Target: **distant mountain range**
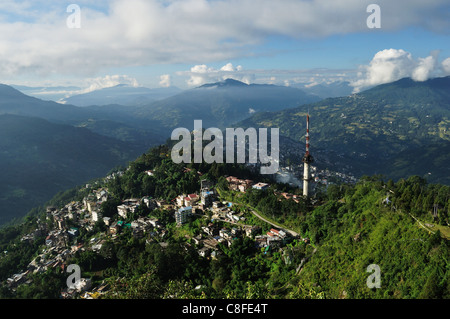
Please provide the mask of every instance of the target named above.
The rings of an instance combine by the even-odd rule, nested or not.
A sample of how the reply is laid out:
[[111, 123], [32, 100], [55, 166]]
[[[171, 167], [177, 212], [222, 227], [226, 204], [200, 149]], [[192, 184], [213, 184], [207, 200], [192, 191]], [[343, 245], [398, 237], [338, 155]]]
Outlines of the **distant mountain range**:
[[221, 82], [206, 84], [196, 88], [184, 91], [174, 96], [137, 108], [136, 115], [140, 117], [155, 120], [169, 132], [177, 127], [185, 127], [193, 130], [193, 123], [194, 119], [202, 120], [204, 127], [211, 127], [226, 128], [236, 122], [249, 117], [254, 113], [264, 111], [276, 111], [301, 105], [321, 100], [317, 96], [306, 93], [300, 89], [282, 86], [257, 84], [247, 84], [232, 79], [228, 79]]
[[112, 104], [129, 105], [139, 105], [148, 103], [165, 98], [179, 93], [183, 90], [173, 86], [166, 88], [156, 88], [136, 87], [125, 84], [120, 84], [115, 86], [99, 89], [85, 93], [76, 93], [84, 91], [81, 87], [73, 86], [63, 86], [35, 87], [20, 85], [9, 85], [12, 87], [29, 96], [41, 99], [47, 101], [52, 101], [65, 104], [69, 104], [77, 106], [88, 106], [95, 105], [99, 106]]
[[352, 94], [354, 87], [350, 86], [350, 82], [346, 81], [337, 81], [329, 83], [323, 83], [313, 84], [309, 83], [292, 85], [294, 87], [299, 88], [307, 93], [315, 95], [322, 99], [333, 97], [338, 97], [347, 96]]
[[142, 121], [130, 115], [126, 106], [114, 105], [106, 107], [81, 107], [60, 104], [52, 101], [45, 101], [26, 95], [7, 85], [0, 85], [0, 225], [12, 218], [23, 216], [30, 209], [44, 203], [58, 192], [86, 182], [93, 178], [103, 176], [114, 167], [125, 164], [152, 146], [164, 141], [165, 137], [161, 136], [148, 121]]
[[33, 86], [17, 85], [11, 84], [10, 86], [29, 96], [37, 98], [48, 101], [59, 101], [67, 97], [67, 95], [73, 92], [77, 92], [82, 90], [82, 88], [75, 86]]
[[[107, 105], [111, 104], [130, 105], [141, 105], [164, 99], [182, 92], [183, 90], [173, 86], [165, 88], [156, 88], [136, 87], [125, 84], [120, 84], [115, 86], [96, 90], [85, 93], [76, 93], [84, 91], [81, 87], [73, 86], [61, 86], [35, 87], [20, 85], [12, 85], [10, 86], [29, 96], [35, 97], [44, 100], [48, 100], [66, 104], [71, 104], [76, 106]], [[332, 97], [346, 96], [352, 93], [353, 88], [348, 81], [335, 81], [328, 83], [300, 83], [291, 85], [291, 88], [297, 88], [309, 94], [315, 95], [321, 99]], [[205, 84], [204, 87], [219, 87], [228, 85], [227, 81], [209, 84]]]
[[80, 94], [69, 97], [61, 100], [65, 103], [79, 106], [102, 105], [117, 104], [130, 106], [133, 105], [143, 105], [175, 95], [183, 91], [177, 87], [159, 88], [152, 89], [144, 87], [135, 87], [121, 84], [116, 86], [93, 91], [88, 93]]
[[344, 97], [330, 98], [315, 103], [275, 112], [258, 113], [237, 125], [244, 127], [279, 127], [281, 134], [295, 141], [304, 143], [306, 115], [309, 109], [311, 120], [311, 152], [327, 154], [326, 165], [318, 155], [318, 161], [323, 165], [338, 170], [346, 168], [357, 175], [379, 173], [394, 179], [416, 174], [425, 177], [430, 181], [450, 184], [450, 167], [445, 163], [450, 163], [450, 77], [442, 77], [419, 83], [407, 78], [391, 83], [381, 85], [360, 93]]
[[[110, 169], [132, 159], [152, 146], [164, 143], [170, 136], [171, 130], [178, 126], [191, 127], [194, 119], [204, 119], [204, 125], [224, 127], [231, 125], [234, 121], [248, 118], [254, 112], [280, 109], [318, 100], [316, 96], [310, 96], [298, 89], [273, 86], [249, 85], [236, 81], [228, 80], [185, 91], [168, 98], [143, 105], [133, 105], [127, 106], [116, 104], [81, 107], [69, 104], [62, 104], [51, 101], [45, 101], [24, 94], [10, 86], [0, 85], [0, 218], [0, 224], [14, 216], [23, 216], [30, 208], [41, 204], [57, 192], [105, 174]], [[113, 92], [129, 92], [130, 88], [121, 86], [97, 93]]]
[[375, 87], [361, 93], [321, 100], [318, 96], [306, 93], [297, 88], [268, 85], [247, 84], [233, 80], [208, 84], [176, 94], [167, 98], [142, 105], [125, 106], [117, 104], [81, 107], [42, 100], [28, 96], [7, 85], [0, 85], [0, 224], [13, 216], [23, 216], [29, 209], [51, 197], [54, 193], [104, 174], [116, 165], [131, 160], [152, 146], [164, 143], [176, 126], [192, 129], [194, 120], [201, 119], [204, 127], [280, 127], [282, 148], [294, 162], [299, 162], [304, 149], [305, 117], [309, 109], [311, 120], [311, 150], [319, 166], [337, 171], [347, 171], [357, 176], [379, 173], [395, 179], [415, 174], [425, 177], [430, 181], [450, 184], [450, 106], [450, 76], [421, 82], [405, 79]]
[[140, 119], [134, 116], [130, 107], [118, 105], [79, 107], [73, 105], [57, 103], [53, 101], [45, 101], [32, 97], [28, 96], [9, 86], [0, 84], [0, 114], [11, 114], [41, 118], [56, 123], [90, 128], [91, 131], [124, 141], [140, 144], [144, 150], [153, 145], [160, 143], [167, 138], [159, 134], [157, 121]]
[[[254, 113], [262, 111], [275, 111], [321, 100], [317, 96], [308, 94], [299, 89], [281, 86], [253, 84], [249, 85], [230, 79], [224, 81], [205, 85], [179, 93], [164, 99], [141, 105], [126, 105], [112, 104], [81, 107], [70, 104], [62, 104], [51, 101], [44, 101], [26, 95], [7, 85], [0, 85], [0, 114], [12, 114], [37, 117], [58, 123], [80, 126], [88, 128], [94, 132], [125, 141], [141, 144], [145, 149], [155, 144], [163, 142], [169, 137], [172, 130], [179, 127], [193, 128], [193, 120], [202, 119], [204, 127], [215, 127], [224, 128], [238, 121], [248, 118]], [[111, 92], [130, 92], [130, 87], [122, 86], [111, 88]], [[110, 90], [104, 89], [95, 94], [104, 94]]]

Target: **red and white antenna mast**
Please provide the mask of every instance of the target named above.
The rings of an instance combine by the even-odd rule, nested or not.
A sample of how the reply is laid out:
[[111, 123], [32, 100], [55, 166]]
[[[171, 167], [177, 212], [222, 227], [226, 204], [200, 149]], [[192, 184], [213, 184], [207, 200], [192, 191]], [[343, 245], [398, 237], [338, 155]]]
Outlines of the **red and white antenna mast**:
[[309, 154], [309, 113], [307, 114], [307, 118], [306, 135], [306, 154], [304, 155], [308, 156]]
[[304, 156], [303, 157], [302, 161], [304, 164], [303, 185], [303, 195], [306, 197], [310, 196], [309, 195], [309, 181], [311, 181], [309, 164], [313, 162], [314, 162], [314, 160], [310, 153], [309, 149], [310, 147], [309, 125], [309, 111], [307, 115], [306, 137], [306, 152]]

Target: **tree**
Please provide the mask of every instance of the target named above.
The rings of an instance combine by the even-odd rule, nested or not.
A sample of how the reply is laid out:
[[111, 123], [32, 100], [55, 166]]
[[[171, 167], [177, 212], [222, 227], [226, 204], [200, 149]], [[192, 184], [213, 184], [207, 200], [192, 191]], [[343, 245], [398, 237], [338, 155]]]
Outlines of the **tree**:
[[340, 193], [340, 186], [336, 185], [337, 184], [331, 184], [333, 185], [329, 185], [327, 191], [327, 196], [329, 200], [336, 200], [340, 199], [341, 194]]
[[117, 208], [117, 206], [121, 205], [122, 201], [119, 199], [115, 197], [114, 197], [112, 198], [111, 198], [101, 204], [101, 212], [103, 217], [112, 217], [118, 213]]
[[23, 299], [56, 299], [60, 297], [61, 290], [65, 287], [65, 282], [66, 278], [64, 274], [57, 274], [54, 270], [50, 269], [46, 272], [41, 274], [36, 274], [31, 276], [31, 284], [23, 284], [18, 287], [16, 293], [16, 298]]
[[142, 192], [148, 196], [153, 196], [155, 191], [155, 178], [146, 174], [143, 178], [142, 181]]
[[217, 182], [216, 187], [222, 190], [228, 190], [229, 184], [228, 186], [228, 182], [224, 176], [220, 176]]
[[443, 288], [439, 283], [439, 277], [435, 269], [431, 274], [429, 274], [428, 278], [419, 296], [420, 299], [438, 299], [442, 298]]
[[108, 281], [111, 287], [107, 294], [103, 297], [106, 299], [155, 299], [159, 298], [163, 292], [163, 286], [160, 281], [156, 275], [156, 271], [153, 267], [147, 273], [143, 274], [138, 277], [128, 278], [111, 278]]

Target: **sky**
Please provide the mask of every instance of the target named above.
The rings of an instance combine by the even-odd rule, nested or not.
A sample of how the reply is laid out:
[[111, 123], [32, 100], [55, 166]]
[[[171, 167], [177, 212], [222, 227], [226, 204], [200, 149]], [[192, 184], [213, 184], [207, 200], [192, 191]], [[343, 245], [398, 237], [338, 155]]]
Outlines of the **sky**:
[[0, 83], [33, 86], [75, 86], [86, 92], [119, 84], [154, 88], [175, 86], [185, 89], [230, 78], [249, 83], [265, 83], [300, 87], [348, 80], [356, 92], [378, 84], [391, 82], [408, 76], [419, 82], [433, 77], [450, 75], [450, 1], [446, 0], [275, 0], [99, 0], [95, 1], [77, 0], [1, 0], [0, 5]]

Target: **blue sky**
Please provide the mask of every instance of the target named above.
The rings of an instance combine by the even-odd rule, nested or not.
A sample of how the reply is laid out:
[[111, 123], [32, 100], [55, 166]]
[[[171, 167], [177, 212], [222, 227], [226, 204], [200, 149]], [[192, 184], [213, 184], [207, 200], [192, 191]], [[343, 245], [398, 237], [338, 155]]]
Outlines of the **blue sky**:
[[[0, 5], [0, 82], [35, 86], [76, 85], [87, 91], [122, 83], [152, 87], [171, 86], [187, 88], [231, 77], [249, 83], [272, 83], [282, 85], [313, 85], [318, 83], [345, 80], [354, 84], [356, 89], [387, 82], [406, 76], [419, 80], [450, 74], [450, 4], [443, 0], [376, 1], [354, 0], [341, 1], [327, 0], [213, 0], [110, 0], [90, 1], [84, 0], [68, 2], [56, 0], [4, 0]], [[379, 5], [381, 28], [368, 29], [366, 21], [370, 14], [366, 9], [371, 2]], [[79, 16], [73, 16], [65, 10], [72, 2], [80, 7]], [[67, 22], [68, 17], [79, 18], [80, 28], [69, 28]]]

